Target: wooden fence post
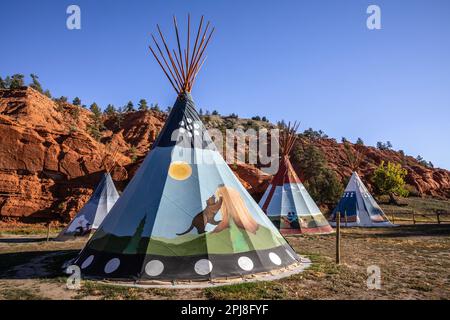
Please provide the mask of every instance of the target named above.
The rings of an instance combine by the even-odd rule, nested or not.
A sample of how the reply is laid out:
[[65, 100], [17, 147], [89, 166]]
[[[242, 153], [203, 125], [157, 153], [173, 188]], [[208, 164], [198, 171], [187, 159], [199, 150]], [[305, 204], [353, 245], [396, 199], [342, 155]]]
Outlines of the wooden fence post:
[[340, 264], [340, 220], [341, 218], [339, 210], [336, 215], [336, 264]]
[[46, 240], [48, 243], [50, 236], [50, 222], [48, 222], [47, 225], [47, 236]]

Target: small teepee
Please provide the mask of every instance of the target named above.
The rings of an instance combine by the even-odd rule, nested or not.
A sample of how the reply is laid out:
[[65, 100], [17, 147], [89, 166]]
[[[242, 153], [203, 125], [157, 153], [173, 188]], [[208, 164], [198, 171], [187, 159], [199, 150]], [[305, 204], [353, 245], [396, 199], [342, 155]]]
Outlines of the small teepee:
[[190, 39], [190, 20], [188, 16], [188, 28], [186, 49], [182, 51], [176, 19], [174, 23], [178, 48], [171, 52], [159, 27], [158, 31], [164, 46], [153, 39], [157, 49], [150, 48], [178, 96], [165, 124], [151, 150], [115, 205], [102, 224], [84, 248], [75, 262], [81, 269], [82, 275], [87, 277], [130, 280], [138, 282], [155, 280], [172, 282], [182, 280], [196, 280], [227, 279], [276, 270], [278, 275], [287, 275], [287, 267], [297, 268], [300, 259], [237, 179], [216, 148], [198, 114], [190, 91], [203, 62], [202, 58], [214, 30], [208, 32], [210, 22], [202, 31], [203, 17], [200, 22], [193, 48]]
[[334, 210], [330, 218], [330, 224], [334, 226], [336, 225], [336, 218], [337, 212], [340, 212], [341, 222], [340, 226], [347, 227], [353, 227], [357, 226], [362, 227], [392, 227], [394, 226], [388, 219], [373, 197], [368, 191], [366, 187], [361, 180], [357, 172], [357, 169], [362, 161], [363, 155], [359, 150], [357, 146], [351, 147], [350, 143], [346, 142], [344, 145], [348, 164], [353, 172], [348, 184], [337, 206]]
[[116, 189], [110, 173], [114, 166], [115, 153], [113, 156], [113, 162], [111, 166], [107, 167], [106, 162], [107, 155], [103, 158], [101, 166], [105, 171], [100, 182], [97, 186], [94, 192], [88, 201], [77, 214], [55, 239], [57, 241], [73, 240], [78, 237], [88, 236], [99, 227], [108, 213], [119, 198], [119, 195]]
[[336, 218], [337, 212], [340, 212], [341, 222], [341, 227], [392, 227], [394, 226], [389, 220], [365, 186], [356, 171], [354, 171], [346, 188], [337, 206], [334, 210], [330, 218], [330, 224], [335, 227], [336, 223]]
[[261, 207], [273, 223], [280, 231], [283, 234], [323, 233], [334, 232], [324, 216], [307, 191], [294, 170], [289, 159], [289, 155], [293, 147], [297, 137], [296, 132], [298, 125], [294, 123], [292, 127], [289, 125], [281, 131], [279, 141], [281, 156], [279, 169], [268, 187], [259, 203]]

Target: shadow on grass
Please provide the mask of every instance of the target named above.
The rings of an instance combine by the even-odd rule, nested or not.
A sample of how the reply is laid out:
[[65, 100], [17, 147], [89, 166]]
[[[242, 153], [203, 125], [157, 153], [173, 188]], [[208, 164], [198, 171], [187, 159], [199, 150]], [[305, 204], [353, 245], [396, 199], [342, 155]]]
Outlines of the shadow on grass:
[[28, 279], [57, 278], [63, 276], [63, 264], [67, 261], [74, 258], [78, 255], [79, 250], [56, 250], [54, 251], [44, 251], [20, 252], [0, 254], [0, 279]]
[[[0, 238], [0, 243], [33, 243], [46, 242], [47, 240], [47, 238]], [[50, 240], [52, 240], [51, 238]]]

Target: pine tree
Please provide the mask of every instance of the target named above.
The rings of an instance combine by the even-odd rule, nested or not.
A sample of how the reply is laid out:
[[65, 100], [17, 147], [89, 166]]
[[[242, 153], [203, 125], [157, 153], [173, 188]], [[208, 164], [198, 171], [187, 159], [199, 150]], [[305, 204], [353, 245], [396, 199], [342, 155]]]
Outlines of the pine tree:
[[101, 117], [102, 116], [102, 112], [99, 106], [94, 102], [90, 107], [92, 114], [91, 116], [92, 122], [88, 127], [88, 129], [91, 135], [95, 140], [99, 141], [102, 135], [100, 131], [104, 128]]
[[79, 97], [75, 97], [73, 100], [72, 104], [78, 106], [82, 105], [81, 104], [81, 101]]
[[109, 115], [107, 116], [112, 116], [116, 114], [117, 111], [114, 105], [110, 104], [109, 103], [105, 109], [105, 114]]
[[30, 76], [32, 79], [32, 84], [30, 84], [30, 87], [41, 93], [43, 93], [43, 90], [41, 85], [38, 79], [40, 78], [38, 76], [34, 74], [30, 74]]
[[159, 107], [158, 103], [154, 103], [156, 104], [152, 106], [151, 109], [153, 111], [160, 112], [161, 111]]
[[11, 84], [12, 80], [10, 76], [7, 76], [4, 80], [5, 89], [10, 89]]
[[125, 112], [131, 112], [135, 111], [133, 102], [131, 101], [129, 101], [125, 107], [124, 110], [125, 108]]
[[359, 136], [356, 142], [356, 145], [360, 146], [364, 146], [364, 142]]
[[91, 104], [90, 109], [92, 113], [93, 113], [96, 118], [100, 118], [102, 113], [100, 108], [95, 102]]
[[293, 156], [294, 161], [299, 164], [300, 169], [304, 176], [304, 183], [310, 194], [314, 200], [321, 204], [327, 204], [337, 202], [343, 191], [343, 185], [339, 180], [335, 172], [329, 168], [328, 163], [324, 154], [320, 149], [311, 144], [301, 151], [298, 145], [294, 145]]
[[2, 77], [0, 77], [0, 89], [6, 89], [6, 84]]
[[16, 89], [20, 88], [24, 86], [24, 75], [22, 74], [14, 74], [11, 79], [11, 82], [9, 88], [12, 89]]
[[49, 90], [45, 90], [43, 93], [44, 95], [51, 99], [52, 99], [52, 96]]
[[148, 105], [146, 100], [145, 99], [141, 99], [139, 102], [138, 106], [138, 110], [141, 111], [147, 111], [148, 109]]

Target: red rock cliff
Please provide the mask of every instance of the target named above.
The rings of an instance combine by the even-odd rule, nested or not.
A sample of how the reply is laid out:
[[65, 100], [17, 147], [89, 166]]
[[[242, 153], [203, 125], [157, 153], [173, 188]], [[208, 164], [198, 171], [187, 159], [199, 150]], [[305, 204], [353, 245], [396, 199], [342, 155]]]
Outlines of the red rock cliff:
[[[93, 139], [89, 133], [89, 126], [92, 122], [90, 111], [67, 103], [57, 103], [29, 87], [15, 90], [0, 90], [0, 217], [15, 217], [25, 220], [56, 218], [67, 220], [84, 204], [98, 181], [103, 170], [101, 163], [106, 153], [118, 149], [117, 164], [112, 174], [119, 189], [123, 189], [129, 179], [135, 172], [164, 123], [166, 115], [162, 112], [146, 111], [125, 113], [119, 125], [114, 119], [105, 117], [103, 120], [106, 127], [99, 142]], [[395, 151], [383, 151], [370, 147], [365, 147], [361, 171], [362, 176], [369, 176], [375, 167], [383, 160], [402, 163], [408, 170], [407, 182], [415, 187], [421, 195], [441, 196], [450, 197], [450, 172], [442, 169], [432, 169], [421, 166], [413, 157], [406, 157]], [[313, 143], [325, 153], [331, 167], [344, 179], [350, 175], [350, 169], [346, 164], [343, 146], [330, 139], [320, 139]], [[271, 178], [252, 166], [243, 164], [231, 166], [240, 179], [252, 194], [261, 194]]]

